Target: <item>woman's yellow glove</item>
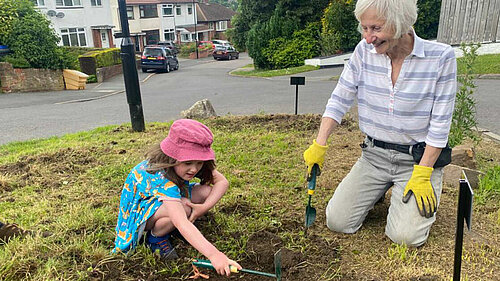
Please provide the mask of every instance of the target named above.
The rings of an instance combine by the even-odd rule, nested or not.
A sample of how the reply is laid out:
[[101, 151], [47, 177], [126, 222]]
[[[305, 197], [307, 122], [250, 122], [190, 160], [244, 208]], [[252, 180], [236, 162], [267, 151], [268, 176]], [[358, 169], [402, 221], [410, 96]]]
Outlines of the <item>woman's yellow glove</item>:
[[306, 164], [308, 168], [308, 175], [310, 175], [314, 164], [318, 164], [319, 166], [318, 175], [319, 175], [324, 163], [324, 157], [326, 153], [326, 151], [328, 147], [327, 145], [323, 146], [318, 144], [315, 139], [314, 141], [313, 139], [313, 144], [304, 152], [303, 156]]
[[413, 193], [420, 213], [424, 217], [428, 218], [432, 217], [436, 211], [437, 207], [437, 199], [430, 180], [433, 169], [432, 167], [421, 166], [419, 165], [414, 165], [414, 169], [412, 175], [405, 188], [402, 201], [406, 204]]

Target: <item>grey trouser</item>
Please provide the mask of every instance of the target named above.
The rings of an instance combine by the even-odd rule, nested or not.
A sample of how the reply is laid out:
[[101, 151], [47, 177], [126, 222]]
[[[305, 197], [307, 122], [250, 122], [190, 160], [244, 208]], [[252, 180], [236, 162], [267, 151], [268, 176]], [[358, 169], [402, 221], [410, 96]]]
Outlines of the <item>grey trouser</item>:
[[[334, 231], [346, 233], [354, 233], [360, 228], [369, 211], [391, 186], [393, 186], [387, 218], [385, 233], [393, 242], [410, 246], [420, 246], [426, 242], [430, 229], [436, 218], [436, 214], [430, 218], [422, 217], [419, 212], [413, 195], [407, 203], [402, 202], [403, 193], [407, 182], [412, 174], [414, 161], [411, 155], [393, 150], [376, 147], [365, 137], [365, 146], [360, 157], [349, 173], [342, 181], [336, 189], [326, 208], [326, 220], [328, 228]], [[431, 181], [439, 204], [442, 187], [442, 168], [435, 168], [432, 174]]]

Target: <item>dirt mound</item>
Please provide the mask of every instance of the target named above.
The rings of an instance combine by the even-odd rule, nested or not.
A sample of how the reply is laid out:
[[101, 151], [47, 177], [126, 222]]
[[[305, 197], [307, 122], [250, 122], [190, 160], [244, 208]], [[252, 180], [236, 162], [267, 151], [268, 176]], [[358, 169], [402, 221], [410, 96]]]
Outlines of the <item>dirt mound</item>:
[[97, 148], [83, 149], [65, 148], [53, 153], [34, 155], [36, 156], [21, 156], [17, 162], [5, 164], [0, 166], [0, 174], [5, 175], [10, 175], [16, 177], [16, 182], [0, 180], [0, 190], [11, 191], [17, 187], [22, 187], [28, 185], [32, 185], [47, 188], [56, 188], [74, 181], [74, 175], [80, 174], [91, 167], [94, 167], [100, 163], [95, 157]]

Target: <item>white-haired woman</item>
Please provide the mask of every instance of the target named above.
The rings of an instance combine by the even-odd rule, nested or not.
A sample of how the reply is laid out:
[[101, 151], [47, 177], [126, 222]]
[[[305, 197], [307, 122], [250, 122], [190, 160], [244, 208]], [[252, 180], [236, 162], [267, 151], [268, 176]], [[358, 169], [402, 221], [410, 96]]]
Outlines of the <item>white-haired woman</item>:
[[389, 188], [393, 186], [385, 233], [394, 242], [419, 247], [427, 240], [431, 226], [435, 220], [435, 215], [442, 189], [442, 166], [449, 162], [450, 152], [447, 143], [454, 105], [456, 90], [456, 61], [453, 49], [447, 45], [421, 39], [415, 33], [412, 27], [417, 18], [416, 0], [357, 0], [355, 12], [363, 38], [355, 49], [337, 84], [326, 106], [317, 137], [303, 155], [310, 173], [314, 163], [322, 167], [327, 147], [327, 140], [352, 104], [357, 98], [360, 130], [367, 135], [362, 145], [362, 155], [336, 189], [326, 208], [327, 225], [331, 230], [346, 233], [354, 233], [360, 228], [368, 212]]

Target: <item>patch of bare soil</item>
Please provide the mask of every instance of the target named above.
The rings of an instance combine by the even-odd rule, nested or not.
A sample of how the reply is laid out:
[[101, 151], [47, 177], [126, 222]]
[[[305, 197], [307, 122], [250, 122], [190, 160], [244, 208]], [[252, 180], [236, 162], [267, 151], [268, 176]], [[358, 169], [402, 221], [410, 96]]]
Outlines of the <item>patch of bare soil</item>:
[[75, 178], [74, 176], [82, 173], [87, 169], [100, 164], [96, 157], [98, 148], [82, 149], [65, 148], [53, 153], [45, 154], [41, 154], [34, 156], [22, 156], [17, 162], [6, 164], [0, 166], [0, 174], [12, 179], [10, 180], [0, 180], [0, 191], [11, 191], [17, 187], [22, 187], [28, 185], [32, 185], [45, 188], [57, 188], [64, 184], [68, 184], [74, 182]]

